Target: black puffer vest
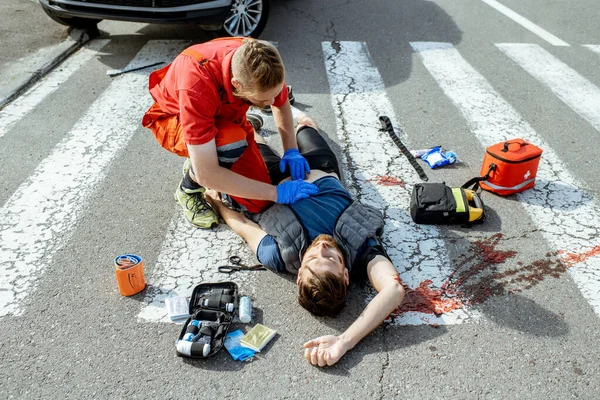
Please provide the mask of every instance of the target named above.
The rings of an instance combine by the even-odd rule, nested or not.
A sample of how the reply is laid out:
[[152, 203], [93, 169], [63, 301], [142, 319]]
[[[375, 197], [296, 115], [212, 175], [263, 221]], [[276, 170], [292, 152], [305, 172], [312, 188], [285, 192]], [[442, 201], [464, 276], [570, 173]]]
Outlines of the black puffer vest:
[[[302, 257], [310, 243], [305, 229], [300, 220], [291, 208], [285, 205], [276, 204], [260, 215], [258, 223], [267, 233], [275, 238], [287, 271], [293, 274], [297, 274], [301, 264]], [[344, 254], [346, 265], [349, 271], [356, 258], [358, 250], [368, 238], [379, 237], [383, 231], [384, 221], [382, 213], [373, 207], [356, 202], [352, 202], [337, 219], [334, 229], [334, 238]]]

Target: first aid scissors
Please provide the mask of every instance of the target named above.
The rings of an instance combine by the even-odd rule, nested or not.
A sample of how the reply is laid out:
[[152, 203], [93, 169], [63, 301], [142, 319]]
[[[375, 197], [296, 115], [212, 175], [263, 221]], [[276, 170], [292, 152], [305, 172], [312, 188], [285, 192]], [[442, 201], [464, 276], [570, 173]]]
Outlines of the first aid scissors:
[[224, 265], [218, 267], [218, 272], [230, 274], [237, 271], [248, 270], [253, 271], [260, 270], [264, 270], [268, 269], [261, 264], [257, 264], [250, 266], [242, 265], [240, 256], [229, 256], [229, 262], [234, 265]]

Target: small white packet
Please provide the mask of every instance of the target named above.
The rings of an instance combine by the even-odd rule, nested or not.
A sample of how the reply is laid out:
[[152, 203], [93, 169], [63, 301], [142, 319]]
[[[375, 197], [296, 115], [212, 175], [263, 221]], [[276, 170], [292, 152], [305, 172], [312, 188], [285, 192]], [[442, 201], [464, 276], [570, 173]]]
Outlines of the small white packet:
[[165, 300], [165, 305], [167, 312], [169, 316], [172, 321], [179, 321], [187, 319], [189, 316], [189, 306], [187, 298], [184, 296], [176, 296], [174, 297], [167, 297]]

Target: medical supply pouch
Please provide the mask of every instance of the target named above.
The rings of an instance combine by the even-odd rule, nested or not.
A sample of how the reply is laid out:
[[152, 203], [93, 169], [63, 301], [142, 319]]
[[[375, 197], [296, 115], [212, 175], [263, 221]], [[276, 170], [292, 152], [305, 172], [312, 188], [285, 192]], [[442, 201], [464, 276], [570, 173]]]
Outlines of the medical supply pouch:
[[205, 358], [216, 354], [224, 345], [225, 340], [239, 303], [237, 283], [232, 282], [220, 282], [216, 283], [201, 283], [194, 288], [189, 303], [189, 310], [190, 316], [185, 323], [176, 342], [176, 351], [179, 356], [193, 358]]
[[415, 223], [424, 224], [471, 224], [484, 222], [485, 217], [485, 212], [482, 200], [477, 192], [465, 187], [455, 188], [449, 187], [444, 183], [419, 183], [414, 185], [411, 197], [410, 209], [411, 217]]
[[523, 191], [534, 186], [539, 163], [543, 150], [540, 148], [522, 139], [513, 139], [487, 147], [480, 174], [490, 175], [487, 179], [480, 182], [481, 188], [495, 193], [501, 195], [508, 195]]
[[456, 162], [456, 157], [455, 153], [448, 151], [443, 151], [441, 147], [438, 146], [433, 148], [427, 152], [421, 155], [420, 158], [428, 164], [430, 168], [434, 169], [440, 167], [447, 165], [452, 164]]
[[227, 334], [225, 339], [224, 346], [230, 354], [235, 361], [244, 361], [252, 358], [256, 353], [256, 351], [241, 345], [240, 341], [245, 335], [241, 329], [236, 330]]

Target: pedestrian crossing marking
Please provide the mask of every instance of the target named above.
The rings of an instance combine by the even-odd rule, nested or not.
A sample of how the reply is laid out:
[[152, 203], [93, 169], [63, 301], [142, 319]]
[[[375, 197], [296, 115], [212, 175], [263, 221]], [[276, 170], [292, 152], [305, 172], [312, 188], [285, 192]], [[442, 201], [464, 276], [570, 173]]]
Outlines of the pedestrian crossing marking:
[[515, 44], [504, 43], [496, 45], [500, 50], [529, 73], [549, 88], [566, 104], [590, 123], [596, 130], [600, 131], [600, 89], [564, 63], [553, 56], [546, 50], [535, 44]]
[[[139, 127], [139, 120], [151, 101], [147, 92], [147, 71], [118, 76], [82, 117], [53, 152], [17, 190], [0, 210], [0, 316], [22, 314], [22, 300], [35, 288], [36, 279], [52, 261], [52, 257], [70, 236], [69, 230], [83, 214], [81, 204], [105, 176], [105, 170]], [[378, 115], [385, 114], [397, 121], [381, 78], [371, 59], [365, 42], [341, 42], [338, 50], [325, 41], [322, 45], [340, 142], [348, 156], [344, 162], [355, 166], [355, 172], [346, 172], [345, 181], [352, 184], [352, 191], [364, 201], [371, 202], [386, 209], [386, 240], [393, 261], [411, 289], [421, 285], [423, 277], [432, 277], [432, 287], [439, 287], [447, 272], [439, 265], [448, 265], [445, 243], [437, 228], [414, 225], [407, 214], [407, 194], [418, 179], [412, 168], [401, 159], [385, 134], [378, 132]], [[536, 189], [519, 194], [519, 199], [547, 240], [571, 266], [569, 272], [585, 297], [598, 313], [600, 306], [599, 242], [600, 210], [594, 199], [578, 187], [584, 187], [572, 177], [554, 152], [523, 119], [458, 53], [451, 44], [415, 42], [411, 44], [444, 92], [457, 106], [483, 145], [494, 143], [507, 137], [521, 136], [544, 148]], [[216, 265], [232, 254], [253, 257], [239, 238], [222, 226], [215, 231], [202, 231], [191, 228], [177, 213], [166, 236], [157, 265], [147, 268], [150, 287], [138, 319], [145, 321], [166, 321], [163, 305], [165, 296], [191, 293], [192, 285], [207, 279], [224, 279], [216, 275]], [[129, 68], [174, 58], [187, 42], [171, 41], [151, 41], [129, 64]], [[474, 320], [478, 316], [471, 310], [459, 310], [439, 318], [421, 313], [405, 313], [396, 322], [401, 324], [444, 323], [448, 324]], [[535, 48], [538, 53], [548, 53], [538, 46], [498, 44], [498, 49]], [[34, 98], [27, 98], [45, 82], [40, 82], [22, 97], [23, 104], [33, 104]], [[251, 286], [254, 275], [244, 274], [236, 278], [240, 284]], [[16, 123], [25, 114], [13, 120], [0, 118], [0, 126]], [[600, 45], [585, 45], [590, 50], [600, 54]], [[108, 114], [112, 115], [109, 127], [100, 120]], [[564, 62], [558, 70], [559, 75], [570, 69]], [[578, 97], [563, 101], [581, 115], [572, 105]], [[101, 49], [105, 45], [100, 42], [85, 50]], [[549, 53], [544, 55], [553, 64], [556, 60]], [[375, 186], [373, 182], [401, 182]], [[178, 276], [180, 265], [186, 272]]]
[[[570, 173], [551, 147], [492, 87], [483, 76], [472, 67], [450, 43], [420, 42], [412, 42], [411, 46], [419, 55], [424, 65], [446, 95], [455, 105], [464, 117], [473, 133], [484, 148], [496, 143], [517, 137], [525, 139], [544, 149], [539, 168], [536, 187], [516, 195], [519, 201], [550, 246], [559, 254], [583, 254], [600, 245], [600, 207], [589, 194], [579, 189], [582, 185]], [[600, 256], [596, 254], [582, 259], [575, 263], [570, 264], [569, 273], [596, 313], [600, 315]]]
[[104, 39], [91, 42], [88, 46], [81, 49], [66, 60], [56, 69], [47, 76], [37, 83], [25, 93], [10, 103], [0, 111], [0, 137], [2, 137], [20, 120], [29, 113], [37, 106], [49, 95], [59, 88], [61, 84], [65, 82], [76, 72], [100, 51], [109, 41]]
[[[383, 211], [386, 218], [386, 226], [383, 238], [392, 261], [400, 273], [403, 281], [408, 287], [413, 289], [430, 280], [430, 288], [440, 289], [451, 273], [447, 250], [438, 228], [430, 225], [415, 225], [408, 214], [411, 189], [420, 179], [406, 158], [402, 157], [387, 134], [379, 130], [379, 115], [387, 115], [393, 121], [397, 121], [393, 107], [387, 97], [382, 79], [369, 54], [366, 44], [359, 42], [336, 42], [334, 47], [331, 42], [322, 42], [331, 95], [331, 103], [335, 114], [338, 138], [344, 143], [343, 156], [346, 171], [350, 163], [355, 169], [349, 180], [356, 190], [358, 199]], [[399, 324], [421, 324], [426, 323], [449, 324], [464, 322], [470, 316], [464, 308], [438, 316], [412, 311], [401, 314], [395, 322]], [[370, 184], [380, 176], [401, 177], [406, 186], [386, 186]]]
[[[61, 248], [72, 233], [72, 228], [85, 211], [85, 202], [98, 184], [104, 177], [106, 168], [127, 144], [140, 125], [141, 114], [149, 107], [150, 96], [131, 96], [132, 92], [143, 93], [147, 86], [147, 72], [118, 76], [98, 98], [47, 158], [40, 163], [32, 175], [15, 192], [0, 210], [0, 315], [19, 315], [23, 312], [20, 303], [34, 287], [37, 279], [51, 262], [54, 254]], [[172, 57], [177, 47], [174, 41], [149, 41], [129, 64], [131, 68]]]
[[192, 226], [182, 215], [178, 206], [177, 213], [172, 222], [163, 241], [157, 263], [147, 275], [148, 286], [144, 300], [144, 304], [137, 317], [142, 322], [169, 322], [164, 302], [167, 297], [182, 296], [190, 297], [194, 286], [200, 283], [215, 282], [226, 280], [235, 282], [242, 288], [246, 294], [250, 294], [250, 288], [245, 285], [248, 279], [253, 276], [254, 272], [237, 273], [230, 275], [218, 273], [217, 266], [227, 264], [230, 255], [238, 255], [244, 260], [250, 260], [254, 258], [242, 239], [238, 236], [224, 224], [220, 224], [216, 229], [199, 229]]
[[569, 46], [569, 44], [522, 16], [504, 5], [495, 0], [480, 0], [487, 4], [522, 26], [554, 46]]
[[584, 45], [582, 46], [596, 53], [600, 54], [600, 45]]

